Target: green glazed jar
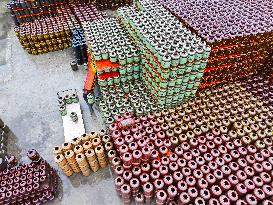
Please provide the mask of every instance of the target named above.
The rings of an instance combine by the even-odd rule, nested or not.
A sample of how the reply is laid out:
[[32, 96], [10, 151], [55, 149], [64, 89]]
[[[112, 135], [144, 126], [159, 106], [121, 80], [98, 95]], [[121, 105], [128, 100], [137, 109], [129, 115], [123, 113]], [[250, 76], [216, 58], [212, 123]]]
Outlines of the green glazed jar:
[[118, 59], [119, 59], [120, 66], [121, 65], [125, 65], [126, 63], [126, 56], [123, 54], [121, 54]]
[[186, 63], [188, 60], [188, 53], [184, 51], [180, 53], [180, 64], [186, 64]]
[[140, 65], [139, 64], [135, 64], [134, 66], [133, 64], [133, 71], [135, 72], [139, 72], [140, 68]]
[[160, 88], [167, 88], [168, 86], [168, 82], [167, 81], [163, 81], [161, 82], [160, 83]]
[[191, 91], [186, 91], [185, 94], [186, 99], [187, 98], [191, 95]]
[[187, 87], [187, 83], [182, 83], [181, 90], [184, 91], [185, 91]]
[[132, 53], [128, 53], [126, 57], [127, 63], [129, 63], [129, 64], [134, 62], [134, 57]]
[[174, 87], [176, 83], [176, 79], [174, 78], [170, 78], [169, 80], [168, 87]]
[[200, 68], [198, 69], [202, 70], [206, 67], [207, 63], [207, 60], [201, 60], [200, 64]]
[[170, 73], [170, 78], [177, 78], [177, 72], [173, 70], [171, 70]]
[[120, 82], [120, 77], [119, 76], [115, 76], [113, 79], [114, 84], [119, 84]]
[[67, 115], [67, 111], [65, 106], [60, 106], [59, 109], [61, 116], [63, 116]]
[[123, 66], [119, 68], [119, 72], [121, 75], [125, 75], [127, 70], [126, 67]]
[[168, 87], [167, 94], [168, 95], [173, 95], [174, 91], [174, 87]]
[[197, 89], [200, 84], [200, 80], [195, 80], [194, 84], [194, 88], [195, 86]]
[[189, 79], [191, 81], [194, 81], [196, 79], [197, 73], [195, 72], [191, 72], [191, 76], [190, 74]]
[[200, 70], [197, 74], [197, 78], [199, 79], [202, 78], [203, 74], [202, 70], [201, 72]]
[[93, 52], [94, 57], [96, 61], [98, 61], [102, 60], [102, 53], [101, 55], [100, 51], [95, 51], [97, 52]]
[[109, 59], [109, 55], [107, 50], [103, 50], [101, 51], [102, 55], [102, 59], [106, 60]]
[[177, 53], [173, 53], [171, 56], [171, 66], [175, 67], [176, 65], [177, 67], [180, 62], [180, 57]]
[[187, 83], [189, 80], [189, 76], [187, 75], [185, 75], [182, 81], [183, 83]]
[[196, 88], [191, 90], [191, 94], [194, 96], [197, 90]]
[[197, 61], [193, 63], [193, 69], [191, 70], [195, 71], [198, 71], [200, 68], [201, 62], [199, 61]]
[[193, 62], [195, 58], [195, 50], [191, 48], [192, 49], [188, 50], [188, 60], [189, 62]]
[[188, 89], [192, 89], [194, 85], [193, 83], [188, 83], [187, 87]]
[[176, 85], [174, 88], [174, 93], [179, 93], [180, 91], [181, 86], [180, 85]]
[[113, 85], [113, 78], [107, 78], [107, 85], [109, 86]]
[[140, 61], [140, 55], [138, 51], [136, 51], [133, 53], [134, 61], [134, 62], [139, 63]]
[[130, 85], [127, 84], [123, 85], [123, 89], [125, 93], [129, 93], [130, 91], [129, 86]]
[[139, 79], [139, 73], [138, 72], [134, 72], [133, 77], [135, 80]]
[[99, 77], [98, 82], [98, 84], [103, 87], [103, 86], [107, 86], [107, 80], [105, 79], [100, 79]]
[[108, 55], [110, 56], [110, 60], [112, 63], [116, 63], [117, 61], [117, 54], [114, 52], [112, 52]]
[[187, 73], [191, 72], [193, 68], [193, 64], [189, 62], [186, 64], [186, 67], [185, 72]]
[[184, 93], [180, 93], [178, 96], [178, 100], [181, 101], [182, 101], [184, 97]]
[[176, 81], [176, 84], [174, 85], [181, 85], [182, 84], [183, 78], [180, 76], [179, 76]]
[[203, 55], [204, 51], [202, 47], [198, 47], [194, 50], [196, 50], [196, 56], [195, 60], [199, 61], [200, 60], [201, 60], [204, 54]]
[[168, 55], [164, 55], [162, 59], [162, 64], [163, 68], [167, 69], [168, 68], [171, 66], [171, 57]]
[[167, 98], [166, 101], [166, 105], [169, 106], [172, 104], [172, 97], [171, 99]]
[[209, 56], [211, 51], [211, 47], [207, 45], [208, 46], [204, 46], [203, 49], [204, 49], [203, 58], [207, 59]]
[[169, 80], [170, 74], [169, 72], [162, 72], [162, 74], [161, 74], [163, 79], [167, 80], [168, 78]]
[[127, 71], [128, 75], [131, 75], [133, 71], [133, 66], [132, 65], [128, 65], [126, 68], [126, 73]]
[[122, 76], [121, 76], [120, 80], [122, 81], [120, 82], [124, 84], [127, 80], [127, 79], [126, 75]]

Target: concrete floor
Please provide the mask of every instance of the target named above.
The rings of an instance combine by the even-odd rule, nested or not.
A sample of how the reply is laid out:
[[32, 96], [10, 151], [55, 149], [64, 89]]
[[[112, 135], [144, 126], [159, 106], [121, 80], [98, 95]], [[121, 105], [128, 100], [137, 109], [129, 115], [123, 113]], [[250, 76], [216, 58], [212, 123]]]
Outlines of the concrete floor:
[[85, 125], [87, 132], [101, 129], [94, 112], [92, 116], [82, 97], [82, 90], [86, 72], [82, 67], [78, 72], [73, 72], [70, 67], [70, 62], [73, 58], [72, 49], [36, 56], [30, 55], [22, 49], [13, 31], [14, 26], [6, 8], [6, 4], [8, 0], [1, 0], [0, 5], [0, 110], [0, 116], [8, 125], [12, 131], [9, 142], [8, 152], [15, 155], [25, 163], [27, 160], [26, 154], [29, 149], [34, 148], [54, 167], [59, 170], [59, 175], [62, 181], [62, 186], [60, 186], [60, 193], [56, 199], [48, 204], [79, 205], [77, 204], [100, 205], [122, 204], [120, 200], [117, 196], [114, 187], [113, 178], [108, 167], [88, 177], [83, 177], [80, 173], [67, 179], [54, 161], [52, 151], [54, 146], [59, 145], [64, 142], [62, 120], [58, 110], [57, 98], [56, 93], [59, 91], [71, 88], [76, 88], [79, 92], [80, 100], [83, 111]]

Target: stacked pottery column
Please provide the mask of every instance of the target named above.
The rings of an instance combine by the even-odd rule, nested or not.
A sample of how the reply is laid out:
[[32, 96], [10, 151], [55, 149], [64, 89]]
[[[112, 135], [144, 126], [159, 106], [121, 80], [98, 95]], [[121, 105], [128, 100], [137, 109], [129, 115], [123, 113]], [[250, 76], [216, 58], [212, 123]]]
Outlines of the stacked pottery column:
[[142, 60], [141, 62], [143, 74], [143, 80], [149, 89], [151, 93], [157, 97], [162, 107], [176, 104], [184, 99], [194, 96], [200, 82], [210, 51], [210, 47], [198, 37], [193, 34], [180, 23], [166, 10], [161, 6], [151, 2], [141, 1], [141, 11], [138, 11], [130, 7], [119, 9], [119, 15], [122, 22], [128, 30], [131, 36], [140, 47], [142, 55]]

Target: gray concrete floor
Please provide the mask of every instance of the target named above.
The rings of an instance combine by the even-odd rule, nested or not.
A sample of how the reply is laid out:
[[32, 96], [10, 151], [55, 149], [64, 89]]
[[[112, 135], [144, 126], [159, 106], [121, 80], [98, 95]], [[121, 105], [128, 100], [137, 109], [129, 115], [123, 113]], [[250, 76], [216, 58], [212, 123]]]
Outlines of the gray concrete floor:
[[76, 88], [79, 92], [80, 100], [83, 111], [86, 131], [99, 130], [100, 126], [94, 113], [90, 114], [89, 110], [82, 97], [82, 90], [86, 72], [83, 68], [76, 72], [72, 71], [69, 64], [73, 58], [72, 49], [36, 56], [30, 55], [22, 49], [13, 31], [14, 26], [6, 8], [7, 0], [1, 0], [0, 5], [0, 116], [12, 130], [9, 141], [8, 152], [15, 155], [24, 162], [27, 162], [26, 154], [29, 149], [34, 148], [54, 167], [59, 170], [59, 175], [62, 181], [60, 188], [60, 193], [56, 199], [48, 204], [79, 205], [77, 204], [100, 205], [122, 204], [120, 200], [117, 196], [114, 187], [113, 178], [108, 167], [87, 177], [83, 177], [80, 173], [67, 179], [54, 161], [52, 151], [54, 146], [59, 145], [64, 142], [62, 120], [58, 110], [57, 98], [56, 93], [59, 91], [71, 88]]

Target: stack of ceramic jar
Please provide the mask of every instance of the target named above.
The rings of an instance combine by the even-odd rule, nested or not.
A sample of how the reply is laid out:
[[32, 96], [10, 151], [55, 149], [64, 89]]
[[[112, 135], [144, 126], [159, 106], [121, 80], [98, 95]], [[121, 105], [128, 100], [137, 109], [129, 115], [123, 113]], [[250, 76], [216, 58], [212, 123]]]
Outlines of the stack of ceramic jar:
[[16, 25], [21, 23], [35, 21], [33, 20], [38, 19], [42, 17], [50, 17], [54, 15], [57, 15], [59, 5], [65, 4], [66, 0], [37, 0], [33, 1], [21, 0], [12, 0], [8, 5], [9, 10], [10, 8], [11, 15], [15, 21]]
[[157, 97], [160, 104], [166, 106], [174, 105], [189, 97], [194, 96], [196, 92], [203, 74], [203, 69], [206, 67], [207, 59], [210, 53], [210, 47], [203, 41], [180, 23], [176, 18], [160, 5], [154, 2], [146, 1], [143, 0], [138, 2], [139, 11], [132, 7], [125, 7], [118, 10], [119, 16], [121, 21], [125, 26], [136, 43], [140, 48], [142, 55], [142, 59], [141, 63], [142, 67], [142, 78], [148, 88], [153, 95]]
[[150, 112], [152, 104], [156, 104], [148, 94], [143, 84], [140, 80], [140, 54], [138, 49], [130, 39], [127, 33], [117, 20], [110, 17], [109, 19], [99, 20], [83, 23], [83, 26], [88, 46], [88, 50], [90, 54], [90, 58], [96, 70], [98, 79], [98, 83], [102, 92], [102, 96], [103, 100], [100, 104], [100, 106], [104, 120], [108, 124], [113, 122], [115, 114], [119, 113], [121, 114], [130, 111], [134, 112], [138, 110], [139, 115]]
[[267, 68], [267, 59], [272, 53], [273, 31], [272, 23], [273, 21], [273, 2], [270, 0], [256, 0], [249, 2], [238, 0], [202, 1], [188, 0], [183, 1], [171, 0], [162, 0], [161, 2], [174, 13], [186, 24], [200, 36], [207, 41], [212, 48], [212, 50], [203, 80], [204, 83], [215, 83], [238, 78], [248, 75]]
[[112, 138], [115, 145], [117, 158], [113, 159], [112, 166], [116, 176], [115, 183], [117, 191], [126, 204], [133, 200], [138, 204], [149, 203], [153, 197], [157, 204], [187, 204], [194, 202], [201, 204], [255, 204], [267, 204], [273, 195], [273, 175], [272, 171], [273, 161], [273, 148], [272, 144], [273, 136], [272, 130], [273, 120], [273, 105], [260, 100], [247, 90], [248, 85], [246, 80], [215, 86], [202, 90], [197, 97], [173, 108], [166, 109], [144, 116], [134, 118], [128, 114], [115, 117], [115, 122], [110, 126], [108, 131]]
[[[133, 66], [137, 66], [140, 60], [140, 56], [138, 50], [133, 42], [129, 38], [127, 33], [122, 26], [118, 23], [116, 19], [112, 18], [108, 18], [103, 20], [98, 20], [90, 22], [84, 22], [83, 27], [88, 45], [88, 51], [92, 53], [92, 58], [96, 61], [106, 60], [110, 60], [113, 64], [117, 63], [120, 65], [121, 69], [125, 69], [125, 75], [126, 73], [126, 67]], [[125, 82], [128, 76], [125, 76], [120, 78]], [[139, 69], [133, 67], [131, 69], [139, 71]]]
[[70, 104], [77, 103], [79, 103], [79, 98], [76, 92], [77, 91], [71, 90], [67, 91], [64, 95], [65, 96], [58, 95], [59, 110], [61, 115], [62, 116], [68, 115], [67, 114], [67, 110], [66, 106]]
[[55, 160], [56, 162], [63, 171], [66, 176], [70, 176], [76, 173], [81, 173], [85, 176], [90, 176], [90, 171], [97, 172], [101, 168], [106, 167], [108, 163], [106, 153], [109, 150], [106, 144], [111, 141], [110, 137], [106, 135], [103, 129], [99, 134], [95, 132], [90, 132], [92, 133], [82, 135], [81, 137], [75, 138], [70, 142], [66, 142], [61, 145], [54, 148]]
[[16, 159], [12, 156], [13, 161], [10, 161], [9, 168], [1, 172], [0, 173], [1, 182], [0, 185], [0, 204], [43, 204], [53, 199], [57, 193], [58, 183], [58, 177], [57, 173], [45, 160], [41, 159], [39, 155], [35, 150], [28, 151], [28, 156], [32, 161], [31, 163], [13, 167], [16, 163], [15, 164]]
[[107, 127], [114, 122], [116, 115], [121, 115], [127, 112], [136, 114], [136, 116], [141, 116], [150, 112], [154, 112], [159, 109], [155, 101], [147, 91], [143, 82], [139, 81], [135, 81], [128, 84], [123, 85], [123, 88], [119, 85], [105, 87], [101, 89], [101, 99], [98, 103], [99, 109], [101, 113], [104, 122]]
[[248, 91], [250, 92], [259, 99], [264, 101], [267, 105], [272, 105], [273, 103], [273, 80], [272, 75], [272, 73], [270, 77], [270, 74], [258, 74], [260, 75], [255, 75], [251, 77], [247, 78], [246, 82]]
[[95, 6], [100, 10], [115, 10], [120, 7], [123, 6], [129, 5], [133, 3], [133, 0], [96, 0], [95, 2]]
[[[78, 2], [78, 3], [70, 5], [72, 11], [76, 18], [79, 23], [80, 24], [87, 21], [91, 21], [104, 18], [108, 16], [107, 15], [106, 12], [102, 12], [97, 10], [93, 4], [90, 4], [86, 2]], [[76, 25], [71, 29], [73, 38], [72, 39], [72, 47], [74, 48], [75, 56], [79, 65], [84, 64], [82, 63], [87, 63], [88, 60], [86, 48], [86, 43], [83, 30], [80, 25]], [[77, 23], [73, 23], [74, 25]], [[71, 14], [70, 17], [71, 19]]]
[[88, 21], [94, 21], [94, 20], [106, 18], [108, 16], [106, 12], [100, 11], [99, 12], [93, 4], [81, 3], [77, 3], [79, 4], [72, 4], [71, 7], [72, 11], [77, 18], [80, 23]]
[[19, 27], [15, 27], [15, 31], [22, 46], [25, 49], [31, 54], [35, 55], [49, 52], [67, 48], [70, 46], [71, 34], [68, 24], [62, 16], [57, 16], [55, 17], [51, 17], [33, 21], [35, 22], [21, 24]]

